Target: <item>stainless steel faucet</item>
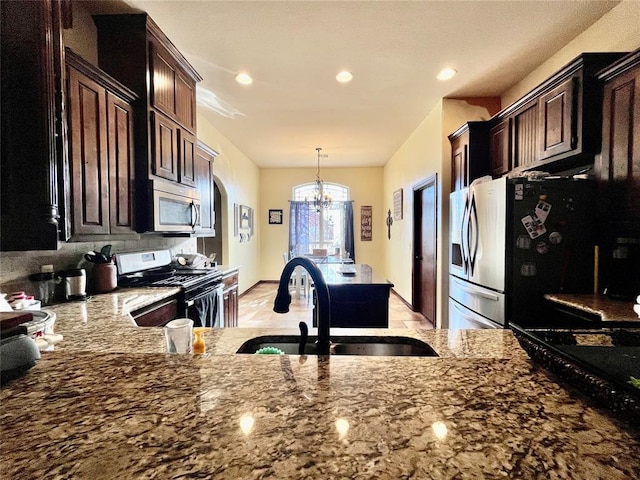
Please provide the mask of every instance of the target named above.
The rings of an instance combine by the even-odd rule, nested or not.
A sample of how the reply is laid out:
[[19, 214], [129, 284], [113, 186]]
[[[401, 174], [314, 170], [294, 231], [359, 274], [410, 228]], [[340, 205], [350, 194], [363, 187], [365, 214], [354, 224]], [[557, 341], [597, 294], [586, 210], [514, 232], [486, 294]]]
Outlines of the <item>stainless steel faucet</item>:
[[289, 292], [289, 280], [296, 266], [301, 266], [305, 268], [314, 282], [314, 287], [316, 291], [317, 304], [316, 302], [317, 316], [318, 340], [317, 344], [318, 350], [318, 355], [329, 355], [330, 351], [330, 330], [331, 318], [330, 297], [328, 288], [322, 273], [313, 261], [304, 257], [293, 257], [285, 266], [282, 272], [273, 309], [277, 313], [288, 313], [291, 300], [291, 296]]

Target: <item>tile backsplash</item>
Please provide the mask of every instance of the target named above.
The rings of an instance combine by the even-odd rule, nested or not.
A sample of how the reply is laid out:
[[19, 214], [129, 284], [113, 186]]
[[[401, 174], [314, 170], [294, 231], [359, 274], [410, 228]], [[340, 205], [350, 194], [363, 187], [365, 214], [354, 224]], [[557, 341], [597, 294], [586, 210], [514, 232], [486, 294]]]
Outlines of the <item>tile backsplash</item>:
[[[84, 260], [84, 254], [90, 251], [99, 251], [104, 245], [112, 244], [111, 252], [115, 254], [128, 252], [157, 249], [171, 249], [173, 254], [182, 253], [197, 253], [197, 244], [195, 238], [167, 238], [156, 235], [151, 235], [137, 240], [92, 242], [77, 242], [59, 243], [59, 250], [12, 252], [0, 252], [0, 293], [10, 293], [16, 291], [25, 291], [32, 295], [38, 296], [37, 287], [27, 279], [29, 274], [41, 272], [41, 265], [53, 265], [56, 272], [71, 268], [85, 268], [90, 279], [92, 264]], [[60, 298], [60, 292], [57, 292], [56, 297]]]

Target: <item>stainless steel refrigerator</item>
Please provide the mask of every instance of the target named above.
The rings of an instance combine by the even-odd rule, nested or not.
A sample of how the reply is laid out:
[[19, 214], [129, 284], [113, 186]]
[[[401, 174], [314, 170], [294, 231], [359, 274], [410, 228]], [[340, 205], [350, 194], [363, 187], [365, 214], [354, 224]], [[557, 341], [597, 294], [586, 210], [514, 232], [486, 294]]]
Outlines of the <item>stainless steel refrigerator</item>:
[[527, 325], [550, 323], [549, 314], [543, 297], [544, 293], [585, 293], [593, 290], [593, 250], [596, 226], [594, 205], [596, 192], [594, 183], [588, 180], [556, 177], [539, 180], [503, 178], [480, 183], [450, 194], [450, 239], [449, 328], [504, 328], [511, 322]]

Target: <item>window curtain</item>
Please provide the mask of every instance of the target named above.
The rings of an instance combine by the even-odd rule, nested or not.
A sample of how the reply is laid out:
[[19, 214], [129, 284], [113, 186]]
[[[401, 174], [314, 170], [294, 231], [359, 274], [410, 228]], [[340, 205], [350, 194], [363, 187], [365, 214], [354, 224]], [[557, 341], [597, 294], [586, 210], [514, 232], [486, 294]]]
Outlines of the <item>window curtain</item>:
[[356, 263], [356, 259], [354, 241], [354, 235], [353, 202], [351, 201], [344, 202], [344, 230], [345, 252], [349, 252], [350, 256], [353, 260], [354, 263]]
[[[307, 201], [290, 201], [289, 232], [289, 237], [288, 254], [290, 259], [292, 256], [307, 255], [310, 251], [310, 244], [319, 242], [317, 238], [310, 239], [310, 217], [312, 213], [315, 214], [314, 208]], [[343, 252], [348, 252], [355, 264], [354, 220], [353, 217], [353, 201], [336, 201], [333, 205], [340, 205], [343, 211], [343, 225], [344, 245]]]
[[308, 253], [310, 241], [309, 236], [309, 215], [310, 211], [309, 204], [304, 201], [290, 201], [290, 209], [289, 240], [288, 253], [290, 258]]

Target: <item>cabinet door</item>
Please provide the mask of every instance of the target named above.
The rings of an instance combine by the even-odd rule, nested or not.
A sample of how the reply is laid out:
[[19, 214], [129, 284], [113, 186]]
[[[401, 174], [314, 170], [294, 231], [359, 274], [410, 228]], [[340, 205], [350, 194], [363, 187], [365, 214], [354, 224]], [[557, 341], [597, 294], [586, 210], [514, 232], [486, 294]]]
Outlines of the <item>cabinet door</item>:
[[175, 114], [178, 121], [182, 126], [195, 133], [196, 129], [196, 100], [195, 83], [186, 76], [177, 71], [175, 79]]
[[73, 68], [69, 68], [68, 82], [69, 92], [69, 133], [71, 157], [70, 161], [72, 182], [73, 234], [109, 234], [109, 191], [107, 137], [106, 90], [95, 82]]
[[609, 205], [606, 217], [610, 220], [621, 221], [633, 227], [635, 224], [635, 231], [640, 230], [640, 160], [640, 67], [636, 67], [607, 83], [604, 88], [602, 152], [596, 163], [596, 171], [598, 178], [606, 188]]
[[468, 185], [468, 135], [463, 135], [452, 142], [452, 173], [452, 183], [451, 187], [453, 191], [462, 189]]
[[196, 189], [200, 195], [201, 215], [201, 223], [199, 233], [215, 236], [215, 203], [214, 201], [215, 195], [213, 173], [213, 164], [215, 156], [204, 149], [199, 145], [196, 151], [195, 171], [196, 173]]
[[110, 215], [110, 233], [132, 233], [134, 228], [133, 202], [134, 188], [134, 144], [133, 121], [133, 109], [131, 105], [111, 93], [107, 93], [107, 111], [109, 151], [109, 181], [110, 195], [109, 199]]
[[513, 115], [513, 168], [520, 167], [532, 164], [538, 160], [537, 150], [538, 146], [537, 134], [538, 124], [538, 103], [535, 101], [528, 104]]
[[575, 148], [576, 140], [574, 106], [574, 91], [575, 79], [572, 77], [546, 94], [540, 97], [538, 110], [539, 114], [539, 156], [541, 160], [560, 154], [568, 152]]
[[155, 112], [151, 112], [152, 131], [154, 135], [152, 143], [152, 173], [163, 178], [174, 181], [178, 181], [178, 129], [175, 123], [161, 115]]
[[175, 93], [176, 77], [176, 70], [168, 52], [151, 42], [150, 52], [151, 58], [151, 78], [152, 82], [151, 91], [151, 105], [169, 116], [174, 116], [176, 105]]
[[511, 167], [510, 119], [506, 119], [492, 128], [491, 127], [489, 140], [490, 146], [490, 170], [492, 175], [501, 175], [509, 171]]
[[185, 185], [191, 186], [195, 186], [195, 170], [196, 148], [196, 140], [194, 136], [188, 132], [180, 128], [179, 133], [180, 150], [179, 175], [179, 182]]
[[234, 286], [223, 295], [224, 302], [225, 308], [225, 315], [224, 319], [225, 327], [238, 327], [238, 290], [237, 286]]

